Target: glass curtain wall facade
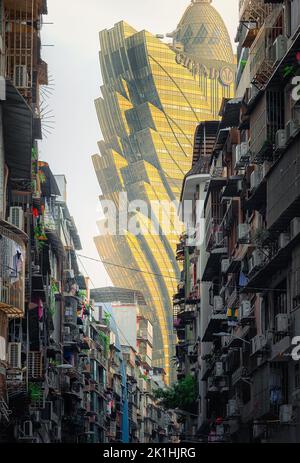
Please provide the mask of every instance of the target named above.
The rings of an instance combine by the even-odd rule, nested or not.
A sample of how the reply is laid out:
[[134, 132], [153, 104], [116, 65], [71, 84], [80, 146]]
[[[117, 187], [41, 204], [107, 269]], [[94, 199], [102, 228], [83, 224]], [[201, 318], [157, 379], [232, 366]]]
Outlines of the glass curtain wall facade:
[[[152, 214], [159, 226], [160, 234], [152, 233], [136, 235], [123, 228], [114, 235], [100, 235], [94, 239], [101, 259], [124, 267], [105, 266], [114, 285], [143, 291], [148, 306], [151, 312], [146, 314], [154, 326], [154, 340], [153, 365], [165, 369], [168, 380], [172, 380], [172, 359], [175, 344], [172, 315], [172, 296], [176, 291], [181, 272], [174, 255], [181, 230], [175, 223], [176, 211], [167, 207], [168, 203], [179, 199], [183, 178], [191, 166], [195, 130], [200, 121], [216, 120], [222, 100], [234, 96], [235, 59], [227, 30], [220, 16], [208, 0], [194, 0], [188, 7], [176, 30], [172, 33], [173, 41], [168, 44], [145, 30], [138, 32], [123, 21], [118, 23], [111, 29], [100, 32], [100, 61], [103, 83], [101, 90], [102, 96], [96, 100], [96, 108], [103, 140], [99, 142], [100, 155], [93, 155], [93, 162], [101, 190], [100, 201], [113, 200], [118, 215], [124, 207], [120, 202], [120, 193], [127, 194], [128, 201], [143, 200], [150, 206], [150, 201], [162, 201], [160, 211]], [[142, 229], [149, 229], [150, 217], [143, 209], [130, 212], [130, 217]], [[164, 219], [170, 218], [171, 229], [165, 230]], [[129, 268], [140, 269], [139, 273]]]

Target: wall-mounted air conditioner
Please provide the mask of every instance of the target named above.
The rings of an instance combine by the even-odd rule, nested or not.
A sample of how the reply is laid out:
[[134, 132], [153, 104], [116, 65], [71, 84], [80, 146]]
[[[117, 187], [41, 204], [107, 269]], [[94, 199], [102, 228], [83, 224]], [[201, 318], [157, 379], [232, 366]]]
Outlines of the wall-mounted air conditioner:
[[291, 239], [294, 239], [300, 232], [300, 217], [296, 217], [291, 221], [290, 225]]
[[262, 178], [265, 178], [268, 173], [270, 169], [272, 164], [268, 161], [264, 161], [264, 163], [262, 165]]
[[22, 432], [23, 436], [21, 437], [29, 438], [33, 437], [33, 425], [32, 421], [24, 421], [22, 428], [23, 434]]
[[9, 216], [8, 221], [13, 225], [22, 230], [24, 230], [24, 212], [22, 208], [23, 207], [10, 207]]
[[28, 86], [28, 78], [27, 67], [24, 65], [17, 65], [15, 66], [14, 75], [14, 85], [18, 88], [27, 88]]
[[74, 279], [74, 270], [72, 269], [67, 269], [62, 273], [64, 273], [64, 277], [67, 279]]
[[253, 252], [252, 256], [253, 262], [253, 268], [259, 267], [264, 264], [265, 256], [261, 250], [257, 249], [256, 248]]
[[276, 63], [282, 60], [287, 51], [287, 39], [285, 36], [281, 35], [279, 35], [274, 42], [275, 56]]
[[65, 336], [69, 336], [71, 333], [71, 328], [68, 326], [64, 326], [64, 334]]
[[224, 307], [223, 300], [221, 296], [214, 296], [214, 312], [217, 313], [222, 313], [224, 311]]
[[291, 404], [285, 404], [280, 406], [279, 415], [279, 419], [281, 424], [288, 424], [292, 422], [293, 420], [293, 405]]
[[275, 148], [277, 149], [281, 149], [285, 148], [287, 140], [286, 139], [286, 131], [285, 129], [281, 129], [276, 132], [275, 141]]
[[223, 366], [223, 362], [216, 362], [215, 367], [215, 376], [223, 376], [224, 372]]
[[251, 191], [256, 189], [258, 187], [262, 180], [262, 175], [260, 170], [257, 170], [253, 171], [250, 177], [250, 187]]
[[222, 232], [221, 231], [217, 231], [219, 232], [216, 232], [214, 236], [215, 236], [215, 245], [218, 246], [222, 246], [224, 243], [224, 236]]
[[248, 318], [250, 316], [251, 310], [251, 302], [247, 300], [243, 300], [245, 301], [242, 301], [240, 307], [239, 306], [239, 311], [240, 319]]
[[239, 168], [243, 167], [243, 165], [241, 157], [241, 145], [239, 144], [235, 146], [235, 169], [239, 169]]
[[240, 155], [241, 161], [245, 162], [249, 161], [250, 157], [250, 146], [249, 141], [245, 141], [247, 142], [242, 142], [240, 146]]
[[280, 249], [282, 249], [286, 247], [289, 244], [290, 240], [290, 235], [287, 233], [282, 233], [279, 235], [278, 244]]
[[241, 244], [247, 244], [249, 241], [249, 235], [250, 229], [249, 224], [245, 223], [238, 225], [238, 242]]
[[289, 120], [286, 125], [286, 138], [288, 142], [290, 139], [295, 137], [298, 133], [300, 129], [300, 124], [298, 120]]
[[276, 333], [278, 333], [283, 334], [288, 333], [289, 325], [289, 318], [288, 314], [277, 314], [275, 318], [275, 325]]
[[222, 259], [221, 264], [221, 272], [224, 274], [226, 274], [230, 264], [230, 260], [228, 259]]
[[9, 364], [12, 369], [21, 369], [21, 343], [17, 343], [12, 342], [8, 343], [8, 362]]
[[227, 417], [232, 417], [239, 416], [239, 409], [238, 402], [236, 399], [232, 399], [228, 401], [227, 406]]
[[251, 355], [253, 355], [259, 352], [260, 352], [266, 347], [267, 343], [267, 337], [264, 335], [258, 335], [251, 339]]
[[254, 422], [253, 427], [253, 438], [258, 438], [262, 436], [263, 436], [267, 429], [265, 424], [262, 424], [258, 422]]

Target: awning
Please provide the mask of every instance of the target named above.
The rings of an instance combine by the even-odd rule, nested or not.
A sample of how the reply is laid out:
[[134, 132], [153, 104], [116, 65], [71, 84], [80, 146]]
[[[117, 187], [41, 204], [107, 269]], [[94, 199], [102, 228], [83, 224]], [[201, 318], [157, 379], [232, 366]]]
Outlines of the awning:
[[243, 180], [243, 176], [232, 176], [230, 177], [229, 177], [226, 185], [224, 188], [222, 195], [224, 197], [238, 197], [239, 195], [239, 190], [238, 188], [239, 182]]
[[215, 333], [219, 333], [223, 325], [227, 325], [228, 319], [227, 315], [225, 314], [212, 314], [210, 318], [203, 337], [201, 342], [213, 342], [216, 338], [212, 335]]
[[54, 196], [60, 196], [61, 194], [54, 176], [49, 166], [46, 162], [39, 161], [38, 165], [39, 169], [43, 172], [46, 178], [46, 181], [41, 184], [41, 188], [43, 196], [49, 197], [53, 195]]
[[6, 100], [2, 104], [3, 128], [5, 159], [10, 171], [10, 175], [12, 179], [18, 179], [31, 180], [31, 162], [32, 154], [33, 132], [33, 114], [30, 107], [22, 96], [9, 80], [6, 83]]
[[46, 235], [55, 253], [62, 258], [66, 257], [66, 252], [61, 240], [58, 236], [56, 231], [48, 230], [46, 228]]

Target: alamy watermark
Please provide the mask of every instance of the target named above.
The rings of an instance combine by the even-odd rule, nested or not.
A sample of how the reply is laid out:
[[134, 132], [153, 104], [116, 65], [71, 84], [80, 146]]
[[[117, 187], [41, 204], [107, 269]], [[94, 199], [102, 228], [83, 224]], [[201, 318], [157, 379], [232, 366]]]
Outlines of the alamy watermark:
[[[136, 199], [132, 201], [128, 201], [128, 196], [126, 192], [120, 192], [116, 202], [111, 200], [106, 199], [101, 201], [104, 218], [98, 222], [98, 226], [100, 235], [121, 235], [131, 234], [135, 236], [143, 235], [170, 236], [177, 236], [184, 232], [188, 234], [188, 245], [200, 244], [200, 236], [192, 225], [193, 209], [195, 205], [192, 200], [187, 200], [180, 203], [176, 200], [172, 201], [164, 200], [155, 200], [147, 201]], [[194, 211], [199, 209], [197, 202]]]

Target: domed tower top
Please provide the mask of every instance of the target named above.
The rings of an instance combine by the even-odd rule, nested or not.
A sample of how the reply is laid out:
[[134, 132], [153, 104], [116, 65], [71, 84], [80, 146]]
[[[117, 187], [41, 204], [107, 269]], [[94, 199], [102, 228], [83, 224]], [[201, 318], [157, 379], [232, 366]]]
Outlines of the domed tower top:
[[212, 0], [193, 0], [187, 8], [180, 22], [174, 35], [174, 42], [182, 44], [184, 49], [184, 53], [188, 55], [196, 61], [200, 62], [207, 61], [222, 61], [228, 63], [234, 63], [234, 58], [233, 51], [228, 31], [221, 16], [211, 4]]

